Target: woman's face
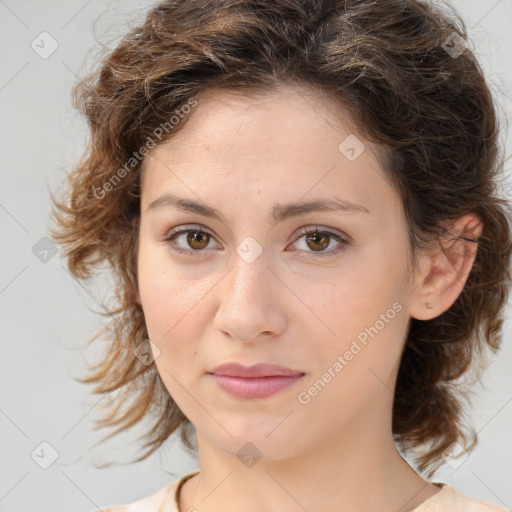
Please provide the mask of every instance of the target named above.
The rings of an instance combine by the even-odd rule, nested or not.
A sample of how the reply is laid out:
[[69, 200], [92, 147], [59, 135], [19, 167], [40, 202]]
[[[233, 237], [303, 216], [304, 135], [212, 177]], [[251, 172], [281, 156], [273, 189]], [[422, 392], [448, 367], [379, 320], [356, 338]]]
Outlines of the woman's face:
[[[394, 381], [409, 324], [411, 297], [406, 282], [408, 251], [406, 228], [399, 196], [385, 180], [370, 146], [334, 120], [332, 104], [324, 98], [296, 93], [293, 88], [283, 87], [274, 95], [250, 99], [210, 90], [198, 103], [182, 130], [171, 140], [155, 148], [144, 160], [138, 264], [139, 296], [151, 341], [159, 350], [155, 362], [162, 379], [176, 403], [195, 426], [199, 437], [233, 456], [249, 441], [267, 458], [281, 459], [339, 438], [341, 432], [359, 432], [377, 429], [389, 433]], [[288, 381], [288, 386], [267, 396], [236, 396], [219, 385], [220, 379], [210, 374], [218, 365], [231, 362], [249, 366], [261, 363], [280, 364], [304, 375]], [[258, 386], [246, 380], [223, 377], [232, 388], [257, 393]], [[265, 382], [284, 383], [284, 378], [275, 377]], [[178, 228], [186, 231], [168, 240]], [[339, 208], [345, 201], [354, 207]], [[301, 230], [317, 231], [306, 236]]]

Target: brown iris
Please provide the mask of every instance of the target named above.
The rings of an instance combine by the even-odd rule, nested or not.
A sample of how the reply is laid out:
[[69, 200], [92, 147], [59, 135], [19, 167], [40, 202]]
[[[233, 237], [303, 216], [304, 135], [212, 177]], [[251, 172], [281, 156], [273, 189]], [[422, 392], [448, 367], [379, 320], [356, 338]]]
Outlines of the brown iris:
[[307, 235], [306, 239], [308, 243], [311, 242], [317, 247], [309, 246], [315, 250], [321, 250], [326, 248], [329, 244], [329, 235], [323, 234], [318, 232], [314, 232]]
[[[189, 232], [187, 235], [187, 243], [193, 248], [198, 250], [203, 249], [208, 245], [210, 238], [209, 234], [199, 230], [197, 231]], [[206, 245], [200, 245], [204, 243]]]

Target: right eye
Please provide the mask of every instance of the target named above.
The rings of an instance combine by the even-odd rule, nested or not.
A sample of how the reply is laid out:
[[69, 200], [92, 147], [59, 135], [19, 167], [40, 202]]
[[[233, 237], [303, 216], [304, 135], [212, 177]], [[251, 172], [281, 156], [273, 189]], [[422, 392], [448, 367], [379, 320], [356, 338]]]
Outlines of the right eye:
[[[200, 256], [202, 252], [206, 249], [210, 241], [214, 239], [212, 235], [200, 227], [185, 226], [172, 230], [164, 240], [171, 245], [171, 249], [179, 253], [196, 256]], [[182, 244], [180, 247], [179, 243], [180, 239]]]

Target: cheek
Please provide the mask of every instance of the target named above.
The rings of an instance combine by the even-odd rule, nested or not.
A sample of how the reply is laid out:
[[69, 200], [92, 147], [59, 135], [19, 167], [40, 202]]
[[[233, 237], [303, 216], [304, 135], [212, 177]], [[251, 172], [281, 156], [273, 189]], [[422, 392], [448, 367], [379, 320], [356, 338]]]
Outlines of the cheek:
[[187, 301], [187, 287], [180, 284], [173, 276], [172, 269], [161, 253], [160, 249], [142, 244], [139, 251], [138, 274], [138, 283], [142, 306], [150, 339], [160, 346], [166, 337], [170, 334], [169, 330], [185, 312], [184, 307]]
[[193, 341], [201, 339], [200, 331], [202, 328], [198, 316], [201, 303], [198, 304], [200, 291], [194, 288], [189, 282], [177, 281], [169, 269], [161, 270], [155, 265], [149, 265], [141, 270], [139, 284], [141, 300], [149, 339], [159, 348], [159, 354], [154, 360], [159, 374], [167, 390], [180, 407], [188, 410], [186, 405], [188, 397], [182, 386], [189, 387], [192, 376], [190, 368], [200, 366], [196, 358], [198, 351], [197, 344]]
[[396, 283], [397, 281], [390, 268], [385, 262], [369, 257], [342, 267], [336, 278], [312, 292], [310, 287], [297, 290], [297, 295], [308, 298], [303, 301], [310, 307], [314, 314], [310, 315], [313, 321], [322, 320], [326, 337], [338, 340], [354, 336], [359, 332], [379, 319], [379, 315], [389, 309], [400, 297], [400, 290]]
[[209, 280], [199, 279], [193, 273], [182, 266], [173, 265], [169, 258], [161, 248], [148, 248], [142, 247], [139, 256], [139, 263], [138, 268], [140, 296], [149, 338], [166, 352], [182, 353], [185, 347], [192, 347], [194, 339], [201, 340], [199, 333], [204, 326], [206, 300], [206, 296], [212, 284]]
[[[343, 378], [336, 379], [332, 389], [346, 386], [364, 389], [369, 383], [369, 379], [380, 388], [379, 380], [387, 381], [399, 360], [407, 325], [403, 298], [401, 266], [390, 257], [376, 258], [377, 250], [367, 253], [342, 269], [337, 279], [322, 288], [322, 293], [308, 294], [315, 314], [310, 314], [311, 321], [319, 325], [319, 339], [309, 347], [311, 361], [315, 361], [316, 379], [331, 368], [337, 360], [338, 356], [342, 356], [342, 369], [337, 365], [338, 372], [331, 369], [337, 376], [343, 374]], [[308, 323], [311, 329], [314, 324]]]
[[160, 323], [163, 323], [166, 318], [170, 321], [168, 317], [169, 312], [174, 309], [173, 298], [175, 295], [175, 291], [171, 285], [171, 281], [168, 275], [165, 271], [159, 271], [156, 267], [146, 266], [142, 264], [139, 273], [139, 288], [141, 299], [143, 309], [147, 326], [150, 332], [156, 328], [160, 332]]
[[198, 316], [201, 305], [201, 300], [206, 292], [199, 283], [194, 284], [187, 281], [176, 281], [167, 272], [157, 273], [142, 280], [140, 287], [141, 300], [147, 327], [151, 338], [157, 341], [168, 343], [174, 340], [179, 339], [187, 333], [191, 336], [199, 320]]

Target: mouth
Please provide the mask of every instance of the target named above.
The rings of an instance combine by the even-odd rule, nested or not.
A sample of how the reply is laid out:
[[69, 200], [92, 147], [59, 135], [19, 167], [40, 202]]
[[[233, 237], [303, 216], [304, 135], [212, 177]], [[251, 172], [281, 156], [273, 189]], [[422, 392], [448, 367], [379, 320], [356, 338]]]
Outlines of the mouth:
[[241, 398], [265, 398], [289, 387], [294, 384], [304, 376], [304, 374], [293, 376], [279, 376], [257, 377], [248, 378], [246, 377], [236, 377], [214, 374], [210, 374], [218, 386], [226, 392], [234, 396]]
[[228, 363], [215, 368], [212, 372], [208, 372], [219, 387], [230, 395], [242, 398], [265, 398], [275, 394], [293, 385], [301, 379], [306, 374], [304, 372], [296, 371], [280, 365], [266, 364], [258, 364], [250, 367], [246, 367], [237, 363]]

